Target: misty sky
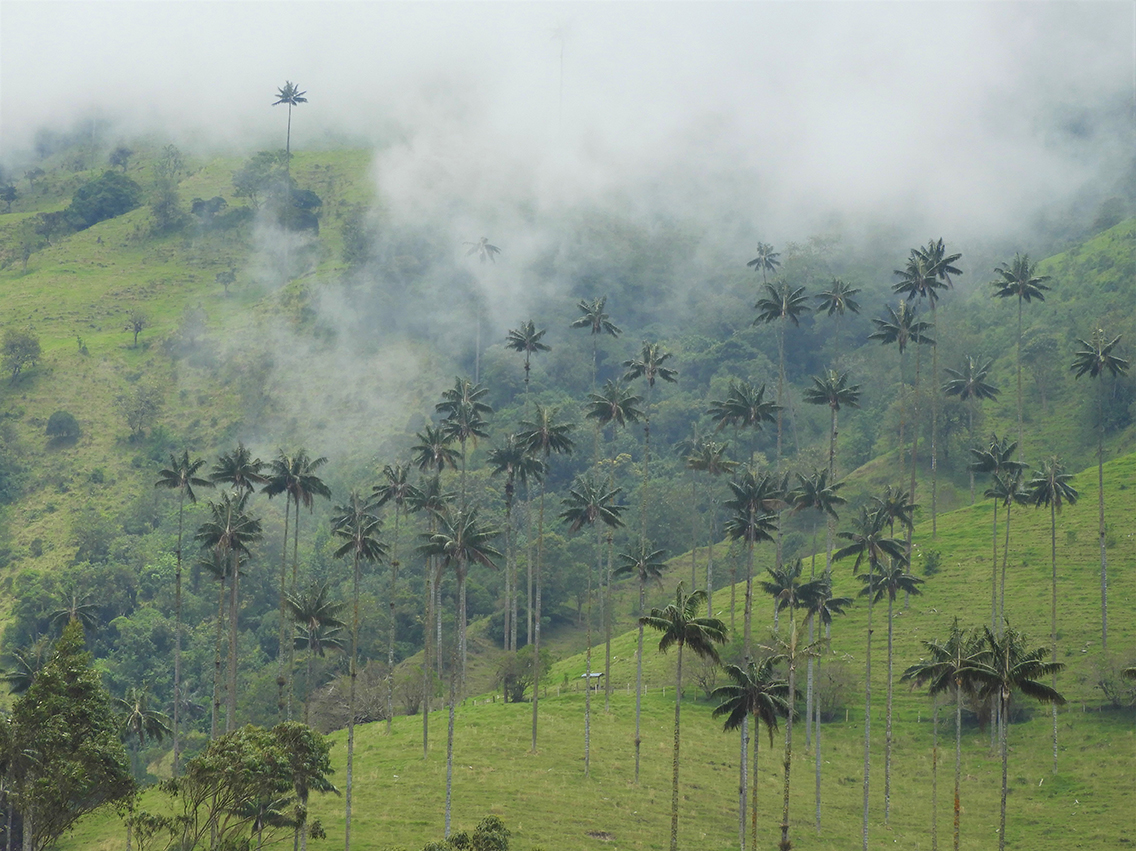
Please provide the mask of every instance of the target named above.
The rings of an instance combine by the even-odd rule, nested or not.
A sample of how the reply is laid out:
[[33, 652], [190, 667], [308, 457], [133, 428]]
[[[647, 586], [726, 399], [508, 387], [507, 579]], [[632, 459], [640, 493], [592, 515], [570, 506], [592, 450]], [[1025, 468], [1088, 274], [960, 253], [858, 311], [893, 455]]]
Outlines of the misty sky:
[[1134, 5], [1127, 3], [676, 3], [24, 2], [0, 3], [0, 143], [6, 158], [25, 148], [40, 125], [64, 126], [88, 114], [123, 122], [123, 132], [152, 131], [199, 151], [208, 146], [248, 150], [279, 145], [285, 115], [268, 104], [287, 78], [308, 92], [309, 102], [294, 115], [293, 143], [298, 149], [344, 143], [377, 145], [399, 174], [408, 198], [433, 173], [459, 194], [497, 193], [502, 185], [555, 186], [560, 196], [656, 187], [675, 205], [745, 193], [760, 197], [765, 226], [783, 232], [814, 225], [821, 211], [843, 215], [885, 210], [892, 219], [934, 221], [937, 230], [1001, 225], [1096, 180], [1106, 180], [1129, 143], [1134, 82]]

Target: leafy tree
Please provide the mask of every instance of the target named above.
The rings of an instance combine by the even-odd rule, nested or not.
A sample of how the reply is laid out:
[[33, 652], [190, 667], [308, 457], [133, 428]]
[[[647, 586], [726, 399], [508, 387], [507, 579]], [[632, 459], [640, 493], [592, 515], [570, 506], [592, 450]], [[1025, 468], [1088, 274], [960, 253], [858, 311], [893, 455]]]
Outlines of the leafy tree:
[[156, 384], [140, 383], [129, 392], [118, 397], [117, 401], [120, 412], [126, 421], [131, 433], [131, 441], [137, 441], [143, 437], [147, 428], [151, 426], [163, 407], [164, 395], [161, 389]]
[[285, 598], [289, 617], [299, 629], [294, 641], [295, 647], [306, 648], [308, 653], [304, 703], [304, 724], [308, 725], [310, 703], [313, 681], [313, 665], [315, 655], [323, 657], [328, 649], [343, 650], [343, 641], [341, 635], [346, 624], [338, 618], [347, 604], [333, 601], [329, 598], [329, 589], [327, 583], [317, 583], [298, 593], [288, 593]]
[[74, 416], [66, 411], [61, 410], [53, 413], [48, 419], [45, 430], [47, 435], [61, 442], [75, 440], [80, 434], [80, 427]]
[[176, 777], [179, 769], [180, 744], [179, 737], [181, 693], [181, 628], [182, 606], [182, 552], [184, 505], [186, 498], [195, 505], [197, 500], [194, 487], [214, 487], [212, 482], [197, 475], [205, 463], [204, 459], [189, 460], [188, 450], [184, 450], [181, 458], [171, 453], [169, 457], [169, 467], [159, 471], [155, 487], [178, 491], [179, 504], [178, 540], [176, 554], [175, 591], [174, 709], [172, 734], [173, 748], [172, 774]]
[[[1054, 663], [1057, 659], [1057, 575], [1056, 552], [1056, 515], [1064, 504], [1075, 504], [1078, 498], [1078, 492], [1071, 484], [1072, 475], [1068, 473], [1055, 457], [1042, 463], [1028, 484], [1028, 498], [1033, 507], [1048, 507], [1050, 511], [1051, 529], [1051, 650]], [[1058, 757], [1056, 704], [1052, 709], [1053, 745], [1053, 771], [1056, 775]], [[1054, 689], [1056, 681], [1054, 672]]]
[[29, 367], [34, 366], [39, 360], [41, 353], [39, 338], [32, 331], [10, 328], [4, 333], [3, 344], [3, 357], [4, 369], [11, 374], [11, 383], [15, 384], [22, 371]]
[[697, 590], [687, 596], [681, 581], [676, 589], [675, 602], [662, 609], [652, 608], [650, 614], [639, 619], [641, 624], [660, 632], [659, 652], [665, 653], [672, 646], [677, 647], [674, 736], [672, 767], [671, 831], [670, 850], [678, 851], [678, 820], [680, 748], [680, 716], [682, 692], [682, 672], [683, 650], [686, 646], [699, 657], [719, 662], [718, 652], [714, 645], [726, 643], [727, 627], [718, 618], [698, 616], [706, 600], [705, 592]]
[[1005, 841], [1007, 792], [1007, 736], [1009, 704], [1014, 691], [1054, 707], [1065, 704], [1066, 700], [1057, 690], [1040, 682], [1040, 678], [1049, 675], [1055, 676], [1065, 667], [1063, 663], [1043, 661], [1049, 648], [1041, 647], [1031, 650], [1026, 645], [1026, 636], [1008, 626], [999, 637], [986, 627], [985, 632], [986, 650], [966, 667], [966, 674], [976, 682], [979, 693], [992, 697], [998, 701], [1001, 722], [1000, 743], [1002, 775], [999, 839], [999, 851], [1004, 851]]
[[636, 695], [636, 724], [634, 741], [636, 758], [635, 769], [635, 782], [638, 783], [639, 777], [641, 738], [640, 732], [642, 685], [642, 666], [644, 629], [645, 591], [647, 583], [653, 581], [661, 585], [662, 572], [665, 567], [665, 550], [654, 550], [645, 542], [641, 541], [639, 547], [631, 553], [619, 553], [619, 565], [612, 573], [612, 579], [624, 576], [635, 576], [639, 584], [639, 619], [637, 652]]
[[289, 178], [282, 174], [282, 168], [286, 170], [290, 155], [277, 151], [261, 151], [254, 155], [239, 169], [231, 175], [235, 196], [248, 198], [254, 209], [259, 209], [264, 198], [275, 191], [280, 187], [288, 184]]
[[[983, 361], [967, 356], [961, 369], [955, 370], [947, 367], [946, 371], [950, 378], [942, 387], [947, 396], [957, 396], [965, 402], [969, 401], [968, 409], [968, 438], [973, 442], [974, 434], [974, 413], [978, 401], [995, 399], [999, 393], [999, 389], [987, 381], [992, 362], [988, 359]], [[974, 504], [974, 470], [970, 469], [970, 482], [971, 504]]]
[[1098, 486], [1099, 542], [1101, 569], [1101, 624], [1102, 650], [1107, 653], [1108, 620], [1107, 615], [1107, 565], [1104, 491], [1103, 484], [1104, 380], [1106, 373], [1115, 378], [1128, 372], [1129, 364], [1127, 360], [1116, 355], [1113, 351], [1121, 339], [1119, 335], [1109, 341], [1103, 330], [1097, 328], [1089, 340], [1078, 339], [1079, 348], [1075, 354], [1072, 369], [1077, 378], [1086, 375], [1099, 380], [1097, 397], [1098, 469]]
[[115, 148], [111, 153], [108, 159], [109, 164], [113, 167], [118, 167], [122, 169], [123, 173], [127, 171], [129, 160], [135, 151], [125, 146], [121, 145]]
[[135, 309], [131, 313], [127, 320], [124, 330], [133, 334], [133, 340], [132, 347], [137, 349], [137, 342], [139, 334], [151, 324], [147, 315], [139, 309]]
[[752, 718], [754, 723], [752, 766], [752, 780], [747, 780], [747, 769], [744, 759], [741, 766], [739, 796], [739, 832], [740, 846], [744, 850], [746, 842], [746, 786], [748, 781], [752, 793], [751, 818], [751, 847], [757, 849], [757, 807], [758, 749], [760, 728], [764, 724], [772, 749], [774, 731], [778, 728], [778, 717], [786, 717], [791, 713], [788, 682], [777, 677], [773, 667], [781, 661], [776, 655], [770, 655], [758, 664], [749, 659], [744, 666], [726, 665], [723, 670], [732, 683], [715, 688], [710, 697], [719, 701], [712, 714], [715, 719], [725, 716], [724, 731], [728, 732], [740, 729], [746, 719]]
[[[385, 557], [388, 548], [380, 539], [381, 523], [358, 493], [353, 491], [346, 505], [336, 506], [331, 522], [334, 537], [343, 543], [333, 552], [336, 558], [352, 557], [352, 606], [349, 708], [348, 715], [348, 742], [345, 795], [345, 847], [349, 851], [352, 809], [353, 769], [358, 668], [360, 562], [377, 563]], [[405, 503], [415, 497], [417, 489], [405, 484], [405, 468], [388, 466], [383, 470], [389, 484], [380, 492], [381, 485], [375, 488], [381, 504], [386, 501], [394, 502], [396, 513], [396, 526], [395, 539], [397, 543], [398, 513]], [[392, 712], [391, 695], [388, 688], [388, 730]], [[397, 559], [392, 555], [392, 572], [397, 570]], [[390, 681], [390, 665], [388, 660], [388, 684]], [[393, 611], [393, 587], [390, 603]], [[392, 635], [394, 628], [392, 611]]]
[[1032, 263], [1027, 255], [1016, 254], [1013, 260], [1008, 263], [1001, 264], [995, 268], [995, 280], [991, 282], [995, 298], [1016, 298], [1018, 311], [1016, 350], [1018, 436], [1018, 447], [1022, 449], [1024, 440], [1023, 423], [1022, 382], [1022, 305], [1035, 300], [1044, 301], [1044, 292], [1050, 288], [1044, 284], [1050, 277], [1036, 275], [1036, 264]]
[[19, 198], [19, 192], [13, 184], [8, 184], [0, 187], [0, 201], [4, 202], [6, 206], [5, 213], [11, 213], [11, 204]]
[[102, 176], [91, 181], [78, 188], [75, 192], [67, 212], [67, 217], [78, 230], [86, 229], [102, 221], [117, 217], [138, 207], [142, 199], [142, 189], [134, 180], [122, 174], [107, 170]]
[[83, 629], [77, 621], [68, 625], [54, 647], [50, 659], [22, 696], [13, 703], [8, 751], [12, 802], [22, 815], [26, 850], [33, 851], [50, 848], [80, 817], [106, 803], [121, 800], [134, 792], [134, 786], [111, 700], [93, 665], [91, 654], [84, 649]]

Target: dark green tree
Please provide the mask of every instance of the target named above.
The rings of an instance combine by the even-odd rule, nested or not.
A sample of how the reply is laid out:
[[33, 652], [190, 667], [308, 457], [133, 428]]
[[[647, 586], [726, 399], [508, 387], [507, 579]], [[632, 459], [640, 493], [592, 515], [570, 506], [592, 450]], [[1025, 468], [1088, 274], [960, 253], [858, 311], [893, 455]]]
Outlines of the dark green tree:
[[785, 366], [784, 343], [786, 322], [792, 322], [795, 327], [799, 326], [800, 316], [808, 310], [807, 298], [804, 287], [792, 288], [787, 283], [776, 287], [764, 282], [765, 295], [756, 302], [755, 307], [758, 311], [758, 317], [753, 321], [753, 325], [777, 323], [779, 362], [777, 406], [777, 464], [779, 470], [782, 460], [782, 437], [783, 429], [782, 412], [785, 407]]
[[314, 678], [314, 659], [316, 655], [323, 657], [328, 650], [344, 650], [342, 633], [346, 625], [339, 617], [347, 604], [331, 600], [328, 585], [324, 583], [316, 583], [297, 593], [290, 593], [286, 595], [287, 614], [298, 629], [294, 644], [298, 648], [306, 649], [308, 653], [304, 700], [304, 724], [308, 725], [310, 701]]
[[[988, 359], [983, 361], [967, 356], [961, 369], [955, 370], [947, 367], [946, 371], [950, 379], [943, 386], [944, 394], [956, 396], [964, 402], [970, 402], [967, 406], [968, 416], [968, 439], [973, 443], [974, 435], [974, 414], [978, 401], [995, 399], [999, 393], [999, 389], [987, 381], [992, 362]], [[974, 469], [969, 469], [971, 504], [974, 504], [975, 491], [974, 482]]]

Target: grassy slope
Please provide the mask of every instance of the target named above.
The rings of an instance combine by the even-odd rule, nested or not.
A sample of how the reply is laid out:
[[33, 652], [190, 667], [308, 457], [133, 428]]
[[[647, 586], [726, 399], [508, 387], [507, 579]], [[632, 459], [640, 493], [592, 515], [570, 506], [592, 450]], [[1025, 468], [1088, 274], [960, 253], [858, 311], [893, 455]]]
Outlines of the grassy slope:
[[[528, 754], [530, 706], [505, 705], [484, 697], [466, 702], [458, 712], [454, 817], [457, 827], [472, 827], [486, 812], [503, 816], [519, 847], [588, 848], [600, 842], [588, 833], [611, 833], [610, 848], [663, 849], [668, 841], [671, 728], [673, 661], [650, 650], [645, 654], [644, 765], [640, 788], [632, 784], [634, 698], [623, 685], [634, 680], [635, 633], [620, 634], [614, 644], [616, 693], [611, 716], [602, 713], [602, 697], [594, 703], [592, 777], [582, 777], [582, 694], [556, 686], [567, 676], [573, 682], [584, 666], [580, 655], [563, 659], [553, 669], [548, 699], [541, 702], [541, 750]], [[1034, 708], [1028, 721], [1011, 727], [1009, 845], [1018, 849], [1117, 848], [1136, 840], [1129, 809], [1136, 776], [1136, 741], [1132, 714], [1103, 710], [1090, 676], [1099, 652], [1099, 600], [1095, 543], [1095, 468], [1076, 477], [1082, 500], [1062, 513], [1058, 529], [1061, 658], [1069, 667], [1058, 681], [1070, 704], [1060, 711], [1060, 774], [1050, 774], [1049, 712]], [[445, 715], [434, 712], [430, 759], [421, 759], [421, 718], [398, 717], [390, 740], [382, 723], [360, 729], [357, 778], [360, 847], [420, 846], [441, 833], [445, 762]], [[904, 687], [896, 688], [892, 830], [882, 829], [884, 671], [886, 622], [879, 618], [873, 650], [873, 847], [930, 848], [930, 724], [927, 698]], [[978, 505], [941, 517], [938, 546], [944, 553], [943, 569], [896, 619], [896, 670], [919, 657], [922, 639], [943, 636], [956, 612], [965, 625], [979, 625], [989, 618], [989, 505]], [[847, 720], [824, 725], [824, 825], [818, 837], [812, 826], [813, 762], [796, 727], [791, 833], [797, 849], [844, 851], [860, 833], [863, 717], [853, 695]], [[684, 704], [681, 839], [686, 847], [728, 848], [736, 833], [736, 737], [723, 735], [692, 687]], [[1026, 508], [1014, 517], [1007, 609], [1011, 621], [1043, 645], [1049, 630], [1048, 513]], [[970, 727], [963, 741], [963, 849], [989, 849], [996, 839], [1000, 766], [986, 734]], [[1123, 530], [1111, 548], [1111, 643], [1129, 658], [1136, 656], [1136, 550]], [[761, 763], [760, 847], [773, 847], [780, 810], [780, 738], [771, 754], [764, 739]], [[1128, 456], [1106, 466], [1109, 510], [1117, 528], [1136, 508], [1136, 456]], [[860, 604], [834, 628], [834, 650], [861, 671], [866, 610]], [[939, 839], [949, 844], [953, 737], [949, 716], [941, 722]], [[121, 829], [104, 816], [87, 821], [65, 848], [112, 849], [121, 841]], [[342, 829], [342, 803], [329, 797], [314, 806], [334, 844]], [[689, 559], [675, 558], [664, 584], [669, 588], [689, 571]], [[838, 590], [854, 591], [847, 565], [837, 564]], [[334, 734], [336, 763], [342, 765], [345, 735]], [[768, 604], [760, 599], [756, 620], [767, 625]], [[929, 526], [917, 531], [917, 540], [927, 544]]]

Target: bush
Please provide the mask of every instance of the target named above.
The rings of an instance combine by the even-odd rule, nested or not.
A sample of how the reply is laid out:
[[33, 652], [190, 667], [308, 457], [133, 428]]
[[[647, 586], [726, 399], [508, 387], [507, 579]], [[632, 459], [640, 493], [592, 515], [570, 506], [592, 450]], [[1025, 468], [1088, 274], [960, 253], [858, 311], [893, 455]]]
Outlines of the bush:
[[135, 181], [118, 172], [106, 171], [103, 175], [79, 188], [74, 194], [68, 213], [76, 229], [88, 228], [99, 222], [116, 217], [136, 208], [140, 205], [142, 197], [142, 189]]
[[55, 412], [49, 417], [46, 427], [46, 434], [50, 437], [60, 440], [72, 440], [78, 437], [80, 433], [80, 427], [73, 415], [66, 411], [60, 410]]

